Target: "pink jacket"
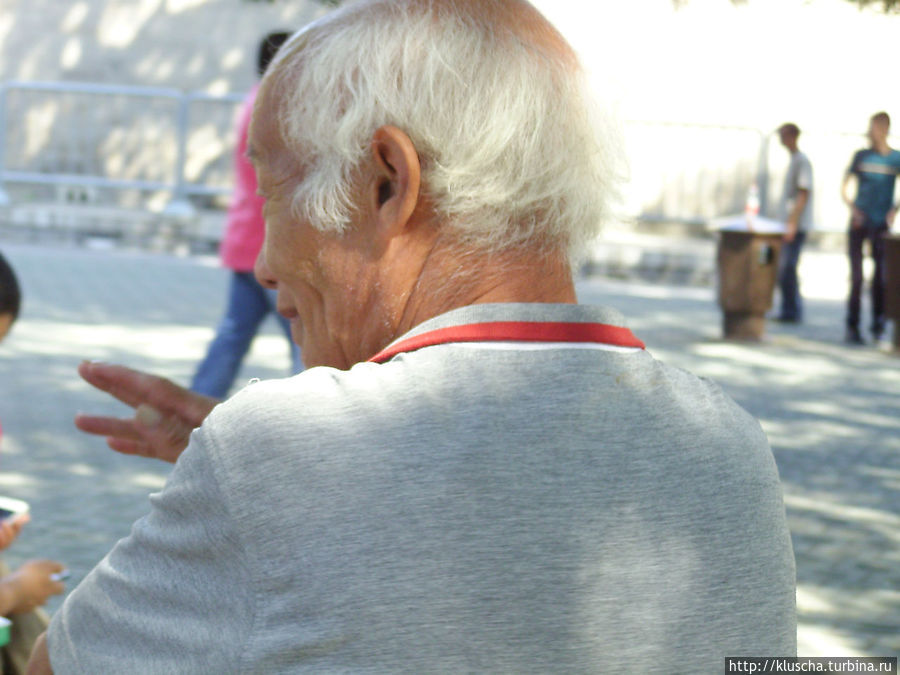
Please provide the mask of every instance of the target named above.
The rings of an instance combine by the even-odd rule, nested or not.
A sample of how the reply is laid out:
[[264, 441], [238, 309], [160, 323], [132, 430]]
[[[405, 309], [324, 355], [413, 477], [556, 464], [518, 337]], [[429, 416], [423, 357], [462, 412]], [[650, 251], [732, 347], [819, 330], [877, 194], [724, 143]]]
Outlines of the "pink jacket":
[[220, 257], [224, 266], [240, 272], [252, 271], [264, 239], [265, 226], [262, 214], [262, 208], [265, 200], [257, 194], [257, 181], [254, 169], [246, 155], [248, 131], [254, 102], [259, 88], [257, 84], [248, 94], [241, 108], [237, 125], [237, 143], [234, 154], [235, 187], [231, 203], [228, 210], [225, 232], [220, 249]]

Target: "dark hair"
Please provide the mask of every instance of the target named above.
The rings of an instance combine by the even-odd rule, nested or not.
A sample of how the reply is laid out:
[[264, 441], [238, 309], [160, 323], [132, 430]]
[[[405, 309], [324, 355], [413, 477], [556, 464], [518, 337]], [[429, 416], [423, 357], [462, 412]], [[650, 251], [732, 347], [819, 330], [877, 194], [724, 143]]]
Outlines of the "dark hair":
[[11, 314], [14, 320], [18, 317], [21, 301], [21, 296], [20, 287], [14, 271], [5, 258], [0, 253], [0, 314]]
[[890, 126], [890, 117], [887, 112], [882, 111], [877, 113], [872, 116], [871, 121], [877, 123], [882, 124], [889, 128]]
[[793, 123], [789, 122], [782, 124], [779, 128], [779, 132], [785, 133], [795, 138], [799, 137], [800, 133], [799, 127]]
[[291, 33], [280, 31], [267, 34], [260, 43], [258, 49], [257, 70], [260, 77], [264, 74], [266, 69], [276, 54], [281, 45], [285, 43], [291, 35]]

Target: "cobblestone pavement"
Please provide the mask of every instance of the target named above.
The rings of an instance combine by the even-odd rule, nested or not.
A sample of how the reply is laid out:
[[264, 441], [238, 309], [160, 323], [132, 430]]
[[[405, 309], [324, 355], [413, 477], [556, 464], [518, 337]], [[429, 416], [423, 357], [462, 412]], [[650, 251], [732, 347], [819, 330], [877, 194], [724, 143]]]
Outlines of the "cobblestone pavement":
[[[797, 561], [800, 654], [805, 656], [896, 655], [900, 650], [900, 357], [874, 347], [852, 348], [841, 345], [843, 304], [835, 294], [809, 298], [803, 326], [770, 326], [767, 340], [760, 344], [734, 344], [719, 340], [720, 316], [710, 288], [663, 286], [594, 277], [579, 283], [583, 301], [613, 305], [625, 312], [633, 328], [658, 358], [715, 380], [760, 420], [772, 443], [783, 481]], [[21, 277], [25, 296], [23, 316], [0, 350], [0, 411], [5, 433], [0, 469], [0, 492], [30, 501], [34, 519], [6, 557], [14, 565], [34, 556], [58, 558], [72, 568], [74, 585], [147, 509], [147, 495], [163, 486], [168, 465], [113, 453], [100, 440], [77, 433], [72, 424], [74, 413], [125, 410], [82, 383], [74, 371], [81, 359], [102, 359], [156, 372], [185, 384], [203, 353], [224, 303], [227, 274], [207, 259], [17, 244], [2, 247]], [[272, 320], [256, 342], [239, 379], [282, 376], [288, 365], [287, 347]], [[57, 609], [61, 600], [55, 597], [48, 609]]]

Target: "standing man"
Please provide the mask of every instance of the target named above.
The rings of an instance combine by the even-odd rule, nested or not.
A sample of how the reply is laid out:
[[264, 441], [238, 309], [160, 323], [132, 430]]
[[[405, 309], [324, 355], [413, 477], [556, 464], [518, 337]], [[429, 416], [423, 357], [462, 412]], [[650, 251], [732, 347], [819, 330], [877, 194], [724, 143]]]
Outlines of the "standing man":
[[[890, 116], [885, 112], [879, 112], [871, 117], [868, 132], [871, 147], [859, 151], [855, 154], [842, 184], [842, 198], [852, 210], [848, 236], [848, 249], [851, 272], [851, 288], [848, 303], [846, 341], [851, 344], [865, 344], [859, 329], [862, 283], [863, 285], [862, 254], [863, 241], [868, 240], [875, 267], [871, 286], [872, 308], [871, 334], [876, 341], [880, 339], [885, 329], [884, 302], [885, 273], [884, 266], [885, 236], [893, 222], [898, 206], [894, 201], [895, 180], [900, 171], [900, 152], [891, 148], [887, 143], [890, 127]], [[848, 195], [848, 187], [854, 177], [857, 184], [856, 197], [852, 200]]]
[[812, 187], [813, 183], [811, 163], [805, 154], [799, 150], [797, 144], [800, 130], [796, 124], [786, 122], [778, 130], [781, 143], [790, 152], [790, 162], [785, 180], [779, 211], [779, 215], [786, 225], [779, 267], [779, 283], [781, 295], [781, 309], [775, 321], [790, 323], [798, 323], [802, 321], [803, 309], [797, 270], [800, 255], [807, 233], [811, 227], [812, 217]]

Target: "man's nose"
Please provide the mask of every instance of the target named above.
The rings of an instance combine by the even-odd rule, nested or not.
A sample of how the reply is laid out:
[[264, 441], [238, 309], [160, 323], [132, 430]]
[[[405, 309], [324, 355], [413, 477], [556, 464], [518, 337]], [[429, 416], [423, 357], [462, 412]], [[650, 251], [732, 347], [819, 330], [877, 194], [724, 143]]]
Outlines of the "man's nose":
[[264, 287], [270, 289], [276, 289], [277, 285], [276, 280], [267, 267], [265, 259], [265, 247], [263, 247], [257, 257], [254, 266], [254, 274], [258, 282]]

